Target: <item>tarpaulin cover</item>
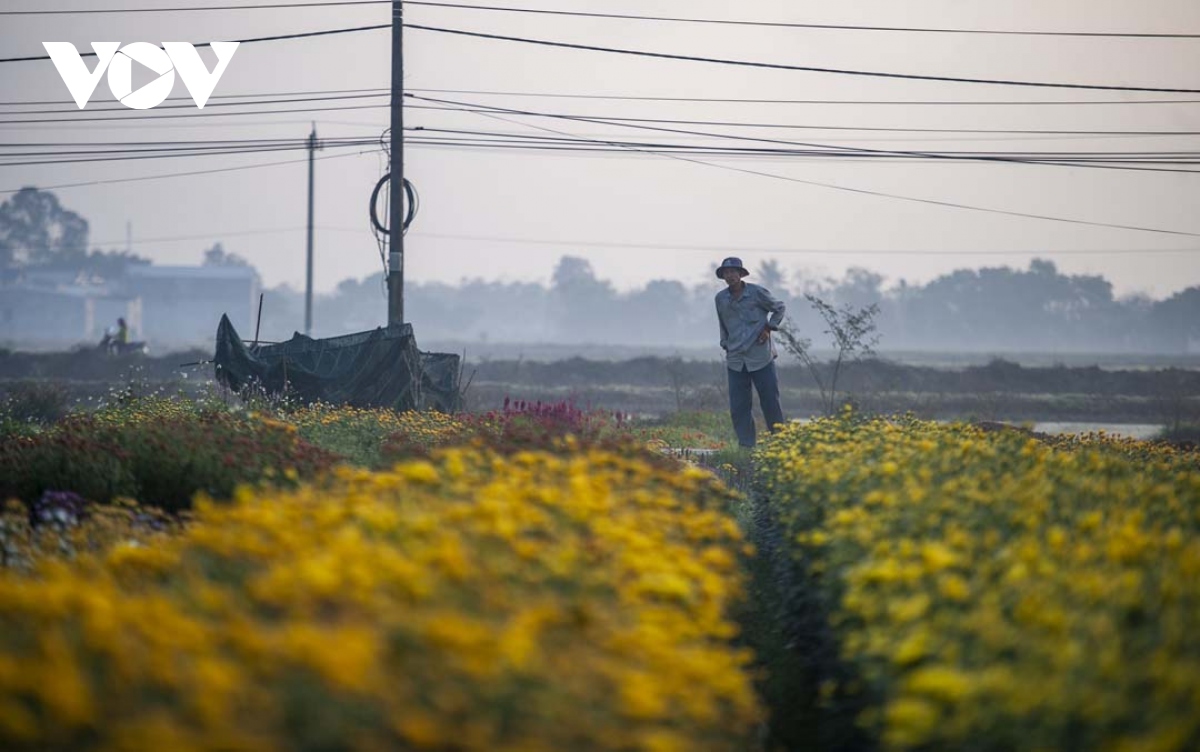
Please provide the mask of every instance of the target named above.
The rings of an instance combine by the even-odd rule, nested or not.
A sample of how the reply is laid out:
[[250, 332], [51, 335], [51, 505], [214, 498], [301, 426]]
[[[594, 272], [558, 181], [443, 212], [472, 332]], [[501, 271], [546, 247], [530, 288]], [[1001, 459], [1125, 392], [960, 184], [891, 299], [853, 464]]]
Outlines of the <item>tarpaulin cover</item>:
[[366, 407], [384, 407], [400, 410], [436, 409], [446, 412], [457, 410], [460, 372], [459, 355], [419, 352], [410, 324], [324, 339], [313, 339], [297, 332], [290, 341], [269, 345], [249, 346], [240, 338], [227, 316], [222, 316], [217, 332], [215, 357], [217, 381], [237, 392], [249, 385], [258, 384], [269, 394], [290, 393], [305, 402], [320, 402]]

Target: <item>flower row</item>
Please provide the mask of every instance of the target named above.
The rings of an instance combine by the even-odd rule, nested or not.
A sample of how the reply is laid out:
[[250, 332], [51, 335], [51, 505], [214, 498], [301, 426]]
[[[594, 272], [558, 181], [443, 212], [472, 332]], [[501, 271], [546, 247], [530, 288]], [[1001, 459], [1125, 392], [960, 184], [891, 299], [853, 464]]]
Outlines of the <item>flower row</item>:
[[212, 749], [705, 750], [744, 749], [761, 717], [745, 650], [735, 648], [729, 609], [743, 587], [738, 561], [746, 546], [727, 510], [731, 493], [701, 470], [665, 470], [643, 461], [592, 449], [571, 455], [451, 448], [381, 473], [342, 466], [320, 480], [291, 490], [240, 490], [231, 503], [198, 502], [193, 521], [146, 544], [126, 543], [68, 562], [45, 563], [32, 574], [0, 573], [0, 747], [7, 749]]
[[[762, 488], [789, 540], [797, 572], [826, 608], [842, 655], [867, 701], [859, 722], [891, 748], [1186, 750], [1200, 745], [1200, 740], [1200, 505], [1200, 463], [1195, 455], [1098, 437], [1048, 446], [1018, 431], [984, 432], [973, 427], [906, 420], [862, 420], [846, 416], [786, 429], [762, 452]], [[841, 697], [854, 687], [825, 685], [826, 697]]]

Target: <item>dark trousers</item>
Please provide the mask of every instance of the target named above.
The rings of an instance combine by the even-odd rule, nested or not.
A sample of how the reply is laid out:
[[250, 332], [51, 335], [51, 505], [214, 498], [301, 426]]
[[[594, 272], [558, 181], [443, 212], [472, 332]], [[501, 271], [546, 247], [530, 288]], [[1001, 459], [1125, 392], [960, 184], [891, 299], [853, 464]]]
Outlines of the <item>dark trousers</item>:
[[775, 425], [785, 423], [780, 402], [780, 393], [776, 368], [773, 361], [764, 368], [751, 372], [744, 369], [738, 372], [727, 368], [729, 389], [730, 411], [733, 424], [740, 447], [753, 447], [756, 442], [756, 429], [752, 414], [752, 387], [757, 390], [764, 419], [769, 430], [774, 430]]

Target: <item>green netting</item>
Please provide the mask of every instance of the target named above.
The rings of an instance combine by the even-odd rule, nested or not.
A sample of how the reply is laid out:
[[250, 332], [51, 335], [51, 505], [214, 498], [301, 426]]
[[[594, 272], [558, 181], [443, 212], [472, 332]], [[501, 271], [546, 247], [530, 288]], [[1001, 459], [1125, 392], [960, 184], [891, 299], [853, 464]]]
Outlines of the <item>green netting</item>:
[[215, 359], [217, 381], [238, 392], [248, 385], [259, 385], [270, 394], [290, 393], [305, 402], [322, 402], [363, 407], [386, 407], [399, 410], [432, 409], [450, 412], [458, 409], [460, 368], [459, 355], [419, 352], [410, 324], [324, 339], [313, 339], [297, 332], [290, 341], [272, 345], [248, 346], [239, 336], [227, 317], [223, 315], [217, 331]]

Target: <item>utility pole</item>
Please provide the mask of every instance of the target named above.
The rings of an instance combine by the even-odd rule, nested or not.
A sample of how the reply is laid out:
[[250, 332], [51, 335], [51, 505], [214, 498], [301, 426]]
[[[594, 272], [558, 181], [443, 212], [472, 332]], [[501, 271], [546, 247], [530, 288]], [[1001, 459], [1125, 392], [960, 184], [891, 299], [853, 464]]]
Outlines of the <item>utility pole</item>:
[[313, 270], [314, 252], [314, 154], [318, 147], [317, 142], [317, 136], [314, 121], [308, 141], [308, 194], [307, 217], [307, 260], [305, 306], [305, 334], [311, 337], [312, 331]]
[[404, 322], [403, 302], [404, 222], [403, 98], [403, 19], [402, 0], [392, 0], [392, 69], [390, 151], [390, 194], [389, 231], [390, 248], [387, 283], [388, 295], [388, 326], [398, 326]]

